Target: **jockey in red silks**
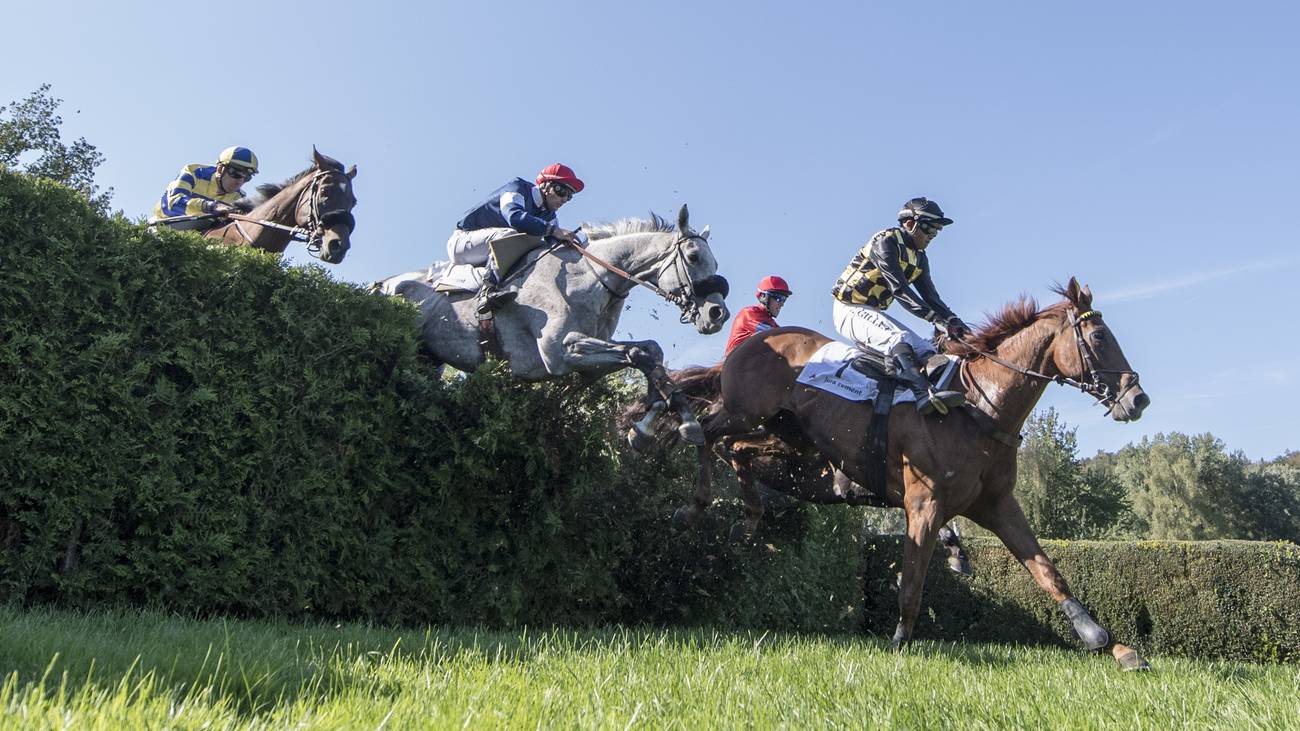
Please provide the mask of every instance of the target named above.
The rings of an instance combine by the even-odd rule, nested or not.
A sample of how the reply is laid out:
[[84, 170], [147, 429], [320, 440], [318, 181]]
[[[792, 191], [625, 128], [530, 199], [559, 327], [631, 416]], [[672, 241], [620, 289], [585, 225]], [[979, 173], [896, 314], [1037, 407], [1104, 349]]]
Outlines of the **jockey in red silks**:
[[774, 328], [779, 326], [775, 318], [779, 313], [785, 302], [792, 293], [786, 281], [778, 276], [766, 276], [758, 284], [756, 296], [760, 304], [748, 306], [740, 310], [735, 317], [724, 356], [729, 353], [742, 342], [757, 333]]

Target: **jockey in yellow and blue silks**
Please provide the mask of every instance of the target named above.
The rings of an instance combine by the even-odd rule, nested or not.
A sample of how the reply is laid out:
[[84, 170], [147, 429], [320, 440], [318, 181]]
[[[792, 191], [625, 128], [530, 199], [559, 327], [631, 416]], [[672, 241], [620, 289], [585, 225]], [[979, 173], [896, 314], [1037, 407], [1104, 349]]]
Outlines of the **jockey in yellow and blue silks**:
[[518, 177], [494, 191], [487, 200], [467, 212], [457, 224], [446, 245], [451, 263], [488, 267], [481, 284], [479, 315], [485, 315], [513, 300], [517, 292], [497, 292], [501, 272], [497, 272], [490, 256], [491, 242], [521, 233], [537, 237], [540, 245], [541, 239], [550, 238], [576, 244], [582, 243], [579, 235], [558, 225], [555, 213], [577, 193], [583, 190], [584, 184], [568, 166], [556, 162], [543, 169], [532, 183]]
[[169, 185], [154, 207], [151, 222], [187, 229], [207, 228], [216, 224], [212, 219], [169, 224], [167, 219], [206, 215], [219, 216], [235, 212], [234, 203], [245, 196], [240, 187], [259, 171], [257, 157], [247, 148], [235, 146], [222, 151], [215, 165], [201, 164], [186, 165]]
[[908, 382], [917, 400], [917, 408], [922, 414], [943, 413], [965, 401], [964, 394], [953, 391], [935, 392], [920, 372], [918, 358], [934, 353], [933, 345], [884, 311], [897, 299], [911, 314], [945, 328], [949, 337], [959, 340], [969, 333], [969, 328], [941, 299], [933, 283], [926, 249], [943, 228], [953, 222], [934, 201], [921, 197], [909, 200], [898, 213], [899, 225], [877, 232], [853, 258], [833, 287], [833, 318], [837, 331], [857, 344], [892, 357], [898, 368], [898, 376]]

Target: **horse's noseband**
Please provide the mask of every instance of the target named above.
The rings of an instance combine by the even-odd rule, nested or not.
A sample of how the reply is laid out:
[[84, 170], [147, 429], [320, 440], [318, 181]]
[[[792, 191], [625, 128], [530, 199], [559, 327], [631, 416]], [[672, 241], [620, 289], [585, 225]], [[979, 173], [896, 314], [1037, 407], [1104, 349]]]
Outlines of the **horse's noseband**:
[[349, 209], [334, 209], [327, 211], [320, 211], [322, 192], [326, 179], [332, 174], [346, 175], [343, 171], [332, 169], [317, 171], [310, 187], [307, 205], [309, 220], [307, 227], [308, 235], [305, 247], [310, 255], [319, 259], [325, 233], [329, 229], [340, 224], [346, 226], [350, 236], [355, 227], [355, 218]]
[[720, 294], [724, 298], [729, 295], [729, 282], [721, 275], [715, 274], [693, 283], [694, 290], [697, 296], [705, 298], [713, 294]]
[[[1127, 392], [1138, 385], [1140, 377], [1136, 371], [1117, 369], [1098, 369], [1094, 363], [1085, 342], [1082, 330], [1082, 322], [1101, 315], [1100, 311], [1088, 310], [1070, 319], [1083, 371], [1081, 375], [1082, 382], [1077, 384], [1078, 389], [1095, 397], [1110, 412]], [[1125, 375], [1132, 375], [1132, 381], [1118, 393], [1114, 393], [1109, 385], [1100, 378], [1102, 373], [1109, 374], [1118, 374], [1121, 378]]]

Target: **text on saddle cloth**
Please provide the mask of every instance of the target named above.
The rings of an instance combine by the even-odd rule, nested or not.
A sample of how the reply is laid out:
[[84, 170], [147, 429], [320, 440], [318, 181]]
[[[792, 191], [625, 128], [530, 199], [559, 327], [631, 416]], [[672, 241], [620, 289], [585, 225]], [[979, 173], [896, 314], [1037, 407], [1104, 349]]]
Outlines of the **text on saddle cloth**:
[[[801, 384], [807, 385], [851, 401], [874, 401], [879, 390], [879, 383], [847, 364], [862, 354], [862, 349], [837, 341], [832, 341], [818, 349], [803, 368], [797, 380]], [[897, 388], [893, 399], [895, 404], [915, 401], [915, 396], [909, 388]], [[957, 359], [949, 356], [947, 365], [937, 380], [941, 383], [951, 378], [957, 366]]]

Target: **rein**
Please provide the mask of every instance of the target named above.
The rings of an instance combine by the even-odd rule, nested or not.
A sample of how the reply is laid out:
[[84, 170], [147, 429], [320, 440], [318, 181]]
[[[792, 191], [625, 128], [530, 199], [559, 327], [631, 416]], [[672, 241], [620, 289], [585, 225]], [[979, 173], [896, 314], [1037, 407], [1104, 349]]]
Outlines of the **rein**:
[[[573, 244], [568, 244], [590, 262], [632, 283], [649, 288], [665, 300], [677, 306], [682, 312], [680, 320], [683, 324], [689, 322], [697, 313], [698, 307], [695, 302], [695, 289], [684, 260], [683, 245], [692, 239], [701, 237], [697, 235], [683, 235], [674, 242], [670, 258], [657, 270], [660, 275], [670, 266], [674, 266], [682, 284], [677, 290], [670, 292], [651, 282], [630, 273], [592, 254], [583, 247]], [[625, 298], [629, 293], [618, 294], [597, 276], [598, 281], [616, 297]]]
[[[324, 180], [330, 173], [342, 173], [334, 168], [315, 171], [310, 178], [310, 186], [307, 191], [307, 202], [309, 222], [307, 227], [291, 226], [236, 213], [227, 214], [227, 218], [235, 221], [235, 228], [248, 244], [252, 245], [253, 239], [239, 223], [245, 222], [286, 232], [292, 240], [305, 243], [308, 254], [315, 258], [319, 258], [328, 219], [341, 218], [348, 224], [350, 230], [355, 227], [355, 220], [347, 210], [320, 213], [320, 193]], [[295, 199], [294, 212], [303, 207], [301, 192]]]
[[[1101, 311], [1089, 310], [1071, 317], [1070, 324], [1074, 331], [1076, 345], [1084, 372], [1081, 377], [1087, 378], [1086, 382], [1073, 379], [1061, 374], [1050, 376], [1031, 369], [1022, 367], [1004, 360], [989, 352], [971, 348], [973, 352], [993, 362], [1023, 375], [1075, 388], [1093, 397], [1106, 408], [1108, 414], [1127, 391], [1137, 385], [1139, 377], [1135, 371], [1096, 368], [1084, 342], [1081, 323], [1093, 317], [1101, 317]], [[1118, 394], [1112, 394], [1110, 387], [1100, 379], [1103, 373], [1129, 374], [1133, 376], [1133, 382]], [[986, 402], [994, 405], [976, 381], [971, 376], [970, 381]]]

